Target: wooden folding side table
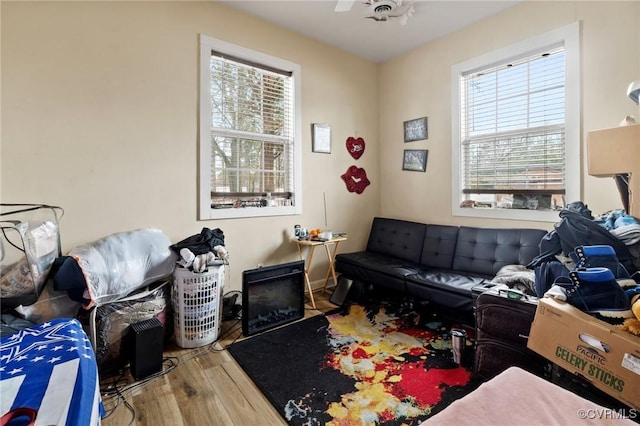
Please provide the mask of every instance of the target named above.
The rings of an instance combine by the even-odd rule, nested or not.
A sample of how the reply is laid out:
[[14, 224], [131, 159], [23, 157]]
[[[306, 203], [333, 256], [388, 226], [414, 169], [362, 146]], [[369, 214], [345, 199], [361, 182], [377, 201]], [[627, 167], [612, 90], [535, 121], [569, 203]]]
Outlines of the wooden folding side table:
[[[347, 237], [336, 237], [326, 241], [311, 239], [293, 240], [296, 242], [301, 260], [305, 261], [305, 269], [304, 273], [306, 286], [309, 292], [311, 303], [313, 308], [316, 309], [315, 302], [309, 276], [309, 272], [311, 268], [314, 252], [316, 247], [321, 246], [325, 248], [326, 253], [329, 263], [325, 278], [324, 286], [322, 290], [325, 291], [328, 285], [329, 280], [332, 276], [335, 285], [337, 282], [337, 278], [334, 265], [336, 253], [337, 253], [340, 242], [347, 240]], [[305, 246], [307, 249], [307, 259], [304, 258], [303, 249]], [[331, 250], [331, 246], [333, 246], [333, 250]]]

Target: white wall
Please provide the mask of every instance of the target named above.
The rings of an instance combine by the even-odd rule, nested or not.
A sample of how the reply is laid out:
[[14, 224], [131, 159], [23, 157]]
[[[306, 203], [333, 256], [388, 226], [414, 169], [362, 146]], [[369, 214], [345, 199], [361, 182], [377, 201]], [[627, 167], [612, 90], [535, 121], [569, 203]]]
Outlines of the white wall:
[[[204, 227], [223, 229], [231, 259], [231, 278], [227, 290], [240, 288], [242, 271], [261, 264], [268, 265], [298, 259], [297, 247], [287, 239], [294, 225], [299, 223], [310, 228], [325, 227], [323, 193], [326, 197], [328, 228], [350, 232], [344, 250], [359, 249], [367, 235], [372, 217], [379, 209], [377, 65], [235, 11], [216, 2], [1, 2], [2, 91], [1, 202], [49, 203], [61, 206], [67, 211], [60, 224], [64, 251], [115, 232], [147, 227], [159, 227], [175, 242], [199, 232]], [[303, 215], [282, 217], [197, 222], [198, 35], [202, 33], [301, 64], [302, 71], [303, 175]], [[348, 192], [340, 177], [352, 163], [365, 168], [372, 183], [361, 196]], [[330, 123], [334, 141], [331, 155], [312, 153], [310, 123]], [[356, 163], [346, 151], [345, 140], [356, 133], [367, 141], [365, 154]], [[315, 259], [312, 280], [323, 279], [327, 264], [320, 252]]]
[[[627, 114], [633, 114], [640, 120], [637, 106], [626, 97], [626, 89], [629, 83], [640, 78], [640, 2], [582, 1], [529, 1], [449, 36], [424, 46], [380, 66], [380, 122], [381, 158], [392, 159], [381, 163], [381, 212], [383, 216], [400, 217], [423, 222], [507, 227], [512, 226], [529, 226], [550, 229], [551, 223], [486, 220], [457, 217], [451, 215], [451, 66], [458, 63], [577, 21], [582, 23], [582, 74], [583, 78], [582, 145], [582, 161], [583, 199], [596, 214], [623, 207], [613, 179], [588, 176], [586, 166], [586, 137], [587, 131], [616, 126]], [[403, 144], [402, 121], [427, 115], [429, 119], [429, 140]], [[402, 172], [399, 166], [404, 148], [429, 150], [427, 173]]]

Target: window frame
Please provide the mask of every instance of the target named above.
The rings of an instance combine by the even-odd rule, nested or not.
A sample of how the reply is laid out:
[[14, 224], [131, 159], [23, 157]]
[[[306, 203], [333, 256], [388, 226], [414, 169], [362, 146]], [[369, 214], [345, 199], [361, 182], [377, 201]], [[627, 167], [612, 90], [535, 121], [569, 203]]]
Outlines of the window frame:
[[[198, 138], [199, 142], [198, 177], [198, 220], [226, 219], [254, 217], [292, 215], [302, 214], [302, 141], [301, 118], [301, 68], [298, 64], [205, 35], [200, 33], [199, 76], [199, 126]], [[293, 206], [250, 207], [238, 208], [215, 209], [211, 207], [211, 174], [213, 167], [211, 156], [211, 139], [210, 80], [210, 63], [212, 51], [222, 52], [250, 62], [291, 72], [293, 81], [293, 126], [293, 175], [291, 179], [293, 183]]]
[[563, 44], [565, 52], [565, 203], [581, 200], [581, 90], [580, 53], [580, 23], [576, 22], [571, 24], [462, 62], [454, 65], [451, 71], [452, 103], [451, 111], [452, 121], [452, 176], [451, 203], [453, 216], [534, 221], [557, 222], [558, 212], [550, 210], [545, 211], [520, 209], [482, 208], [460, 208], [460, 202], [462, 191], [462, 148], [460, 114], [461, 104], [460, 80], [464, 74], [470, 71], [508, 62], [517, 58], [529, 55], [542, 49]]

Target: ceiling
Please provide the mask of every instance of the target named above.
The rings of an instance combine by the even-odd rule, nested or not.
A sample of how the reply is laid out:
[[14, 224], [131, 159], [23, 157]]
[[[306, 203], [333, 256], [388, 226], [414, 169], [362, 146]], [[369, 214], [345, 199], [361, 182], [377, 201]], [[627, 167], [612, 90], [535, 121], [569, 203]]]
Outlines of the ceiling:
[[342, 49], [370, 61], [378, 63], [385, 61], [479, 21], [496, 14], [519, 3], [524, 0], [498, 0], [494, 1], [476, 0], [467, 1], [451, 0], [446, 1], [417, 0], [414, 5], [415, 12], [403, 26], [396, 17], [384, 22], [365, 18], [370, 9], [362, 0], [356, 0], [349, 12], [335, 12], [336, 0], [293, 0], [283, 1], [261, 0], [218, 0], [229, 6], [309, 37]]

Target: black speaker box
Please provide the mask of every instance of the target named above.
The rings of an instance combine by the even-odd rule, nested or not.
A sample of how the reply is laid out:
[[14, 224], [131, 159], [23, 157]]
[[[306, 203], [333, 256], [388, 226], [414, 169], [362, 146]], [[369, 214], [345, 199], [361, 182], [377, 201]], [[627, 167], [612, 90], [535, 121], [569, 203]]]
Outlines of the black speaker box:
[[338, 306], [342, 306], [346, 300], [349, 294], [351, 287], [354, 281], [341, 276], [339, 279], [337, 284], [330, 298], [330, 302]]
[[163, 350], [163, 327], [161, 322], [156, 317], [139, 322], [130, 325], [130, 336], [131, 348], [130, 369], [131, 373], [135, 380], [139, 380], [149, 376], [162, 370]]

